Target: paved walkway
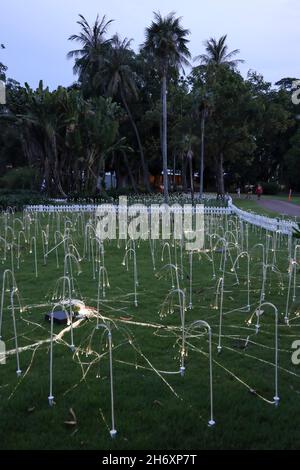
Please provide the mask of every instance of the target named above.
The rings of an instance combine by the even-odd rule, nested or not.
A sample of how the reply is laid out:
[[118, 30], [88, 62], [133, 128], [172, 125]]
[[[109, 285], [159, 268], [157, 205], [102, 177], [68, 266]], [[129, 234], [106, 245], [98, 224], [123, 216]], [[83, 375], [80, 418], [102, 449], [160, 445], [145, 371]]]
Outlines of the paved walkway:
[[259, 201], [257, 201], [257, 203], [260, 207], [282, 214], [290, 216], [296, 216], [300, 217], [300, 206], [288, 202], [277, 200], [272, 200], [264, 199], [264, 198]]

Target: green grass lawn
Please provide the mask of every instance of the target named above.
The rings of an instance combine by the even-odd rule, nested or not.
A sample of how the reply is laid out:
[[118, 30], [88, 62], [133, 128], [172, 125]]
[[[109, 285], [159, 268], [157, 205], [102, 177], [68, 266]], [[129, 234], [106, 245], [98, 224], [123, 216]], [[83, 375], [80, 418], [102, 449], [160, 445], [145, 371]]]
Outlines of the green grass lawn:
[[243, 210], [251, 212], [269, 217], [274, 217], [278, 216], [278, 213], [273, 211], [268, 210], [261, 207], [257, 204], [257, 199], [253, 197], [254, 198], [250, 200], [241, 198], [242, 199], [234, 198], [233, 201], [234, 205]]
[[277, 199], [283, 201], [292, 203], [298, 205], [300, 205], [300, 196], [298, 195], [292, 196], [291, 200], [289, 200], [288, 195], [284, 195], [268, 196], [267, 195], [263, 197], [269, 199]]
[[[49, 343], [36, 346], [37, 342], [49, 338], [49, 326], [43, 316], [51, 310], [51, 301], [57, 279], [63, 275], [63, 248], [59, 249], [60, 268], [56, 267], [55, 252], [49, 255], [47, 265], [43, 266], [39, 227], [38, 238], [38, 279], [35, 278], [33, 254], [23, 247], [20, 268], [16, 273], [16, 279], [25, 311], [16, 313], [19, 347], [36, 344], [19, 356], [23, 373], [21, 380], [16, 378], [16, 356], [10, 356], [6, 365], [0, 366], [0, 412], [1, 416], [0, 449], [69, 449], [152, 450], [161, 449], [178, 450], [201, 449], [290, 449], [299, 447], [300, 433], [299, 395], [300, 391], [300, 368], [291, 364], [291, 345], [293, 340], [300, 339], [300, 323], [293, 313], [292, 327], [288, 328], [283, 321], [282, 314], [285, 310], [287, 278], [287, 252], [285, 242], [278, 246], [277, 262], [282, 278], [274, 273], [269, 276], [265, 299], [276, 304], [280, 313], [279, 336], [280, 357], [279, 388], [281, 402], [278, 408], [271, 404], [274, 394], [274, 314], [269, 309], [262, 319], [261, 332], [256, 336], [254, 326], [247, 323], [250, 313], [239, 311], [247, 302], [246, 258], [239, 260], [239, 286], [228, 262], [225, 278], [223, 333], [223, 352], [217, 355], [219, 311], [215, 309], [216, 285], [221, 273], [219, 269], [222, 253], [214, 252], [217, 280], [213, 279], [211, 253], [194, 255], [193, 285], [193, 309], [186, 312], [187, 325], [196, 320], [205, 320], [211, 325], [213, 334], [213, 371], [215, 428], [208, 428], [209, 408], [208, 342], [206, 335], [196, 335], [188, 340], [187, 368], [185, 377], [164, 372], [179, 371], [180, 333], [180, 319], [178, 310], [161, 318], [159, 313], [163, 302], [171, 288], [171, 280], [167, 270], [162, 277], [154, 274], [148, 242], [141, 242], [137, 250], [137, 262], [139, 278], [138, 294], [139, 308], [133, 306], [133, 283], [132, 260], [128, 272], [122, 264], [124, 253], [124, 241], [119, 249], [116, 242], [105, 243], [105, 261], [110, 283], [106, 301], [101, 303], [101, 314], [116, 323], [113, 332], [113, 361], [115, 385], [115, 404], [117, 439], [112, 441], [109, 434], [110, 424], [109, 365], [106, 343], [95, 331], [96, 320], [87, 321], [74, 331], [76, 355], [68, 349], [69, 335], [64, 336], [65, 344], [54, 344], [54, 386], [55, 406], [49, 409]], [[81, 264], [82, 274], [76, 278], [76, 298], [82, 298], [88, 306], [96, 307], [97, 301], [97, 281], [92, 279], [92, 262], [85, 259]], [[252, 313], [258, 304], [261, 285], [261, 258], [259, 247], [252, 250], [250, 295]], [[12, 323], [6, 297], [4, 317], [3, 335], [8, 350], [14, 348]], [[78, 224], [71, 236], [79, 251], [83, 253], [83, 239]], [[189, 293], [188, 256], [184, 253], [185, 273], [179, 284]], [[162, 246], [157, 242], [155, 256], [158, 272], [168, 261], [161, 262]], [[249, 248], [265, 240], [256, 232], [250, 231]], [[1, 286], [3, 271], [11, 265], [8, 258], [1, 267]], [[54, 225], [50, 225], [50, 246], [53, 246]], [[77, 424], [65, 424], [73, 420], [70, 409], [76, 414]], [[249, 336], [249, 347], [245, 350], [240, 347]], [[48, 218], [42, 217], [41, 226], [46, 227]], [[294, 313], [299, 306], [296, 302], [291, 308]], [[55, 330], [58, 334], [63, 327], [56, 326]], [[233, 259], [237, 253], [234, 248], [231, 252]]]
[[[238, 207], [244, 210], [250, 211], [262, 215], [272, 217], [277, 217], [279, 212], [269, 210], [262, 207], [257, 204], [257, 196], [253, 195], [251, 200], [247, 199], [245, 195], [242, 195], [240, 200], [235, 196], [237, 195], [232, 195], [233, 203]], [[293, 196], [290, 202], [288, 196], [282, 195], [269, 196], [264, 194], [263, 199], [273, 200], [277, 200], [292, 203], [296, 205], [300, 205], [300, 196]]]

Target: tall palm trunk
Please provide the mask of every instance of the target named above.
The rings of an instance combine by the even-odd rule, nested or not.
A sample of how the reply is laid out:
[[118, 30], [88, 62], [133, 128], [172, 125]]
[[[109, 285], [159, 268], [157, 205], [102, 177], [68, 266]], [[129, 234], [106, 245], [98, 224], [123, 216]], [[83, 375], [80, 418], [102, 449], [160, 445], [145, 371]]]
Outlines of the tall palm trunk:
[[145, 160], [143, 148], [138, 130], [127, 102], [125, 96], [124, 90], [121, 87], [121, 96], [123, 103], [124, 106], [129, 117], [130, 121], [135, 133], [139, 149], [141, 159], [141, 163], [143, 171], [144, 182], [146, 190], [149, 192], [151, 191], [149, 180], [149, 174], [147, 165]]
[[188, 156], [190, 171], [190, 179], [191, 191], [192, 203], [194, 206], [194, 181], [193, 164], [193, 153], [190, 149], [188, 153], [187, 157]]
[[182, 165], [181, 169], [182, 177], [182, 188], [185, 193], [187, 190], [187, 174], [186, 161], [184, 153], [182, 152], [181, 158], [182, 160]]
[[204, 148], [205, 140], [205, 111], [204, 109], [202, 113], [201, 126], [201, 150], [200, 169], [200, 197], [202, 197], [204, 190], [204, 156], [205, 146]]
[[50, 143], [49, 150], [47, 147], [47, 150], [53, 154], [54, 166], [53, 171], [54, 181], [57, 189], [59, 193], [62, 197], [67, 198], [67, 195], [63, 189], [61, 181], [61, 169], [59, 163], [58, 156], [57, 141], [56, 137], [55, 132], [54, 130], [52, 134], [50, 137]]
[[47, 193], [51, 194], [50, 193], [50, 188], [51, 184], [50, 177], [50, 167], [48, 157], [44, 158], [44, 174], [45, 186]]
[[224, 175], [224, 165], [223, 167], [224, 161], [224, 157], [222, 152], [221, 152], [218, 159], [217, 158], [216, 164], [217, 184], [217, 193], [222, 196], [225, 194]]
[[176, 192], [176, 154], [174, 151], [173, 162], [173, 192]]
[[167, 76], [165, 71], [162, 78], [162, 111], [163, 115], [162, 130], [162, 142], [163, 164], [163, 174], [164, 196], [164, 201], [167, 205], [169, 202], [168, 179], [168, 166], [167, 143]]
[[127, 155], [125, 151], [122, 152], [124, 159], [125, 163], [127, 168], [129, 177], [131, 182], [132, 188], [137, 195], [137, 188], [135, 180], [131, 169]]

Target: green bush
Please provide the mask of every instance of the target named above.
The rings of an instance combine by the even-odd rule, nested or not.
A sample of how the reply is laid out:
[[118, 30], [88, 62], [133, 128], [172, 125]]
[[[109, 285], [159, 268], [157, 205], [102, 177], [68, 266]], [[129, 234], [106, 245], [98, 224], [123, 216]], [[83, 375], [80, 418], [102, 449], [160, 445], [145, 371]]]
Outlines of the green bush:
[[15, 168], [9, 171], [3, 176], [0, 179], [0, 188], [12, 190], [31, 190], [34, 188], [36, 177], [36, 171], [29, 167], [24, 167], [20, 168]]
[[19, 190], [12, 192], [6, 189], [0, 191], [0, 209], [5, 211], [8, 207], [12, 207], [14, 210], [19, 211], [23, 209], [27, 205], [32, 205], [47, 204], [47, 200], [39, 193], [34, 191], [23, 190]]
[[276, 195], [278, 194], [280, 190], [280, 186], [275, 182], [272, 182], [268, 183], [263, 183], [263, 188], [264, 194], [269, 195]]

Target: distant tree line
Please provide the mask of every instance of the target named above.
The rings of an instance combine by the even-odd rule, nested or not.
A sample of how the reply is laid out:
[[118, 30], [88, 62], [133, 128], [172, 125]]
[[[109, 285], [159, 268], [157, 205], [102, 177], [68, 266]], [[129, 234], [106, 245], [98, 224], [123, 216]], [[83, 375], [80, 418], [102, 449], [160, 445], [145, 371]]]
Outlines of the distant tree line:
[[7, 77], [7, 68], [0, 61], [0, 79], [6, 82], [7, 104], [0, 107], [0, 188], [15, 188], [35, 189], [51, 196], [91, 196], [105, 191], [105, 172], [115, 172], [118, 190], [129, 188], [133, 191], [153, 191], [160, 185], [167, 202], [170, 191], [216, 191], [221, 194], [249, 184], [283, 185], [288, 189], [300, 190], [300, 106], [292, 104], [294, 77], [283, 78], [273, 86], [255, 71], [250, 71], [245, 80], [239, 72], [239, 50], [228, 51], [226, 35], [218, 39], [211, 38], [205, 42], [205, 52], [193, 60], [189, 51], [189, 31], [183, 27], [181, 18], [172, 13], [164, 17], [156, 12], [152, 22], [145, 30], [145, 40], [137, 53], [132, 48], [132, 40], [109, 35], [110, 20], [98, 17], [91, 26], [81, 14], [78, 23], [78, 32], [69, 38], [76, 48], [67, 55], [73, 60], [76, 82], [69, 87], [60, 87], [51, 92], [41, 81], [36, 91]]

